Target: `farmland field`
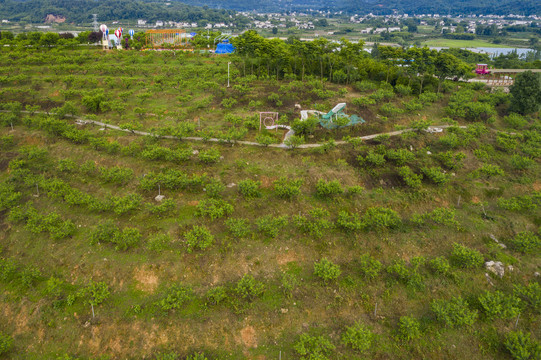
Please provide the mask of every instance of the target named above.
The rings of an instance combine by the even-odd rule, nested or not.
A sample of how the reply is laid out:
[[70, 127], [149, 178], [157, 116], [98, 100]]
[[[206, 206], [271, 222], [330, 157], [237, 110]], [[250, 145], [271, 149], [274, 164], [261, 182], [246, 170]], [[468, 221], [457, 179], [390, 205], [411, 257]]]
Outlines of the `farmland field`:
[[[473, 84], [412, 77], [402, 69], [368, 69], [354, 81], [348, 81], [351, 69], [337, 71], [333, 83], [319, 74], [319, 63], [315, 61], [315, 74], [305, 74], [305, 63], [295, 61], [295, 68], [273, 72], [270, 64], [236, 56], [232, 58], [174, 52], [104, 51], [92, 49], [22, 48], [13, 46], [0, 52], [0, 262], [0, 356], [12, 359], [303, 359], [511, 359], [519, 343], [535, 358], [541, 334], [540, 238], [541, 214], [541, 123], [538, 115], [524, 116], [509, 112], [510, 95]], [[366, 123], [329, 130], [312, 121], [301, 123], [298, 107], [326, 112], [342, 101], [347, 103], [346, 113], [360, 116]], [[242, 140], [266, 145], [283, 143], [286, 130], [260, 130], [259, 111], [278, 111], [280, 123], [295, 128], [295, 139], [282, 148], [238, 144]], [[358, 136], [412, 129], [397, 136], [382, 135], [362, 142]], [[86, 123], [85, 119], [122, 127], [123, 131]], [[451, 125], [440, 132], [424, 132], [428, 125]], [[487, 261], [501, 262], [501, 268], [485, 268]], [[227, 62], [231, 61], [230, 87], [227, 87]], [[311, 149], [297, 148], [302, 143], [322, 145]], [[152, 133], [143, 137], [133, 131]]]
[[508, 45], [496, 44], [487, 41], [479, 40], [457, 40], [451, 39], [440, 38], [436, 39], [433, 39], [423, 42], [423, 45], [434, 47], [443, 47], [464, 48], [487, 47], [504, 48], [509, 47]]

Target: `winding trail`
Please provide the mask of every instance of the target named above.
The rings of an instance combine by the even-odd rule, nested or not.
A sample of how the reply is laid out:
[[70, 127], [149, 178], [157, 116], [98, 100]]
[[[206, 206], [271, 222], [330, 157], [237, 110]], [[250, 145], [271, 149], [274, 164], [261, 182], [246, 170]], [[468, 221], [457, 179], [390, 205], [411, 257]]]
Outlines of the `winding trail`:
[[[237, 140], [228, 141], [226, 140], [215, 138], [191, 137], [178, 137], [170, 135], [159, 135], [144, 131], [124, 129], [116, 125], [109, 124], [94, 120], [86, 119], [71, 115], [65, 115], [73, 119], [74, 119], [76, 123], [81, 125], [92, 124], [100, 126], [106, 129], [111, 129], [138, 135], [145, 136], [154, 136], [160, 138], [166, 139], [194, 141], [202, 141], [222, 143], [230, 143], [254, 146], [287, 149], [293, 149], [284, 143], [278, 144], [272, 144], [266, 145], [256, 142]], [[415, 131], [415, 129], [410, 128], [406, 129], [357, 137], [354, 139], [369, 140], [383, 135], [396, 136], [406, 132]], [[317, 148], [322, 146], [326, 143], [313, 143], [311, 144], [302, 144], [295, 147], [300, 149]], [[438, 129], [446, 129], [455, 125], [438, 125], [436, 126], [429, 126], [427, 129], [428, 132], [438, 132]], [[284, 137], [284, 141], [294, 135], [294, 131], [287, 126], [279, 125], [277, 126], [289, 130]], [[343, 145], [349, 143], [346, 141], [340, 140], [335, 142], [336, 145]], [[50, 115], [55, 113], [37, 111], [33, 113], [47, 114]], [[0, 110], [0, 112], [10, 112], [6, 110]], [[31, 113], [28, 111], [20, 111], [23, 113]], [[461, 128], [466, 128], [466, 126], [458, 126]]]

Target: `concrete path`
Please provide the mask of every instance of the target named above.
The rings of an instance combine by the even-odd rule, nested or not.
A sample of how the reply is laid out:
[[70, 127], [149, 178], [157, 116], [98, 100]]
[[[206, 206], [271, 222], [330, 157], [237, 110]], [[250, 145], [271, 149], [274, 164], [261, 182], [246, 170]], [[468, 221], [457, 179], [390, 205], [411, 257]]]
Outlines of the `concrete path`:
[[[112, 129], [137, 135], [146, 136], [155, 136], [159, 138], [178, 140], [197, 141], [204, 141], [222, 143], [231, 143], [244, 145], [265, 147], [287, 149], [292, 148], [284, 143], [278, 144], [272, 144], [266, 145], [255, 142], [238, 140], [232, 141], [227, 141], [222, 139], [214, 138], [190, 137], [179, 137], [168, 135], [158, 135], [147, 132], [135, 130], [123, 129], [118, 126], [75, 116], [68, 115], [66, 116], [74, 119], [77, 124], [92, 124], [100, 126], [104, 128]], [[410, 128], [391, 132], [380, 133], [358, 137], [354, 139], [369, 140], [383, 135], [396, 136], [406, 132], [415, 131], [414, 129]], [[296, 147], [301, 149], [316, 148], [323, 146], [326, 143], [314, 143], [312, 144], [302, 144]], [[438, 125], [436, 126], [429, 126], [427, 129], [428, 132], [437, 132], [437, 129], [445, 129], [454, 125]], [[294, 132], [289, 126], [278, 126], [289, 130], [284, 137], [284, 142], [294, 134]], [[349, 142], [340, 140], [335, 142], [336, 145], [343, 145]], [[34, 113], [53, 114], [42, 111], [34, 112]], [[20, 111], [24, 113], [31, 113], [28, 111]], [[0, 112], [8, 112], [7, 110], [3, 110]], [[459, 126], [462, 128], [466, 128], [466, 126]]]

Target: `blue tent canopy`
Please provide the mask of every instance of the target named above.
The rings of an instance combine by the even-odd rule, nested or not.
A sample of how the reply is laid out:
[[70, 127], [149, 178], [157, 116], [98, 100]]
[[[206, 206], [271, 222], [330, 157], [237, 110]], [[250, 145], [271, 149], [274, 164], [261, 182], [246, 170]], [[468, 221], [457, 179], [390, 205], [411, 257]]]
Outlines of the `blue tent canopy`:
[[223, 43], [218, 43], [215, 52], [217, 54], [230, 54], [234, 52], [235, 48], [233, 45], [228, 42], [221, 42]]

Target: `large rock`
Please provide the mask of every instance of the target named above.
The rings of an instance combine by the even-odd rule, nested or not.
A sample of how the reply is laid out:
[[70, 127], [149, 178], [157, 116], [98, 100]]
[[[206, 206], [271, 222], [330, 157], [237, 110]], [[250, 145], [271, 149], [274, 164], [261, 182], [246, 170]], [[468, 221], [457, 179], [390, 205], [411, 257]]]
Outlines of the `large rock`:
[[503, 263], [499, 261], [487, 261], [489, 262], [485, 262], [485, 268], [489, 271], [497, 275], [501, 278], [504, 276], [505, 270]]

